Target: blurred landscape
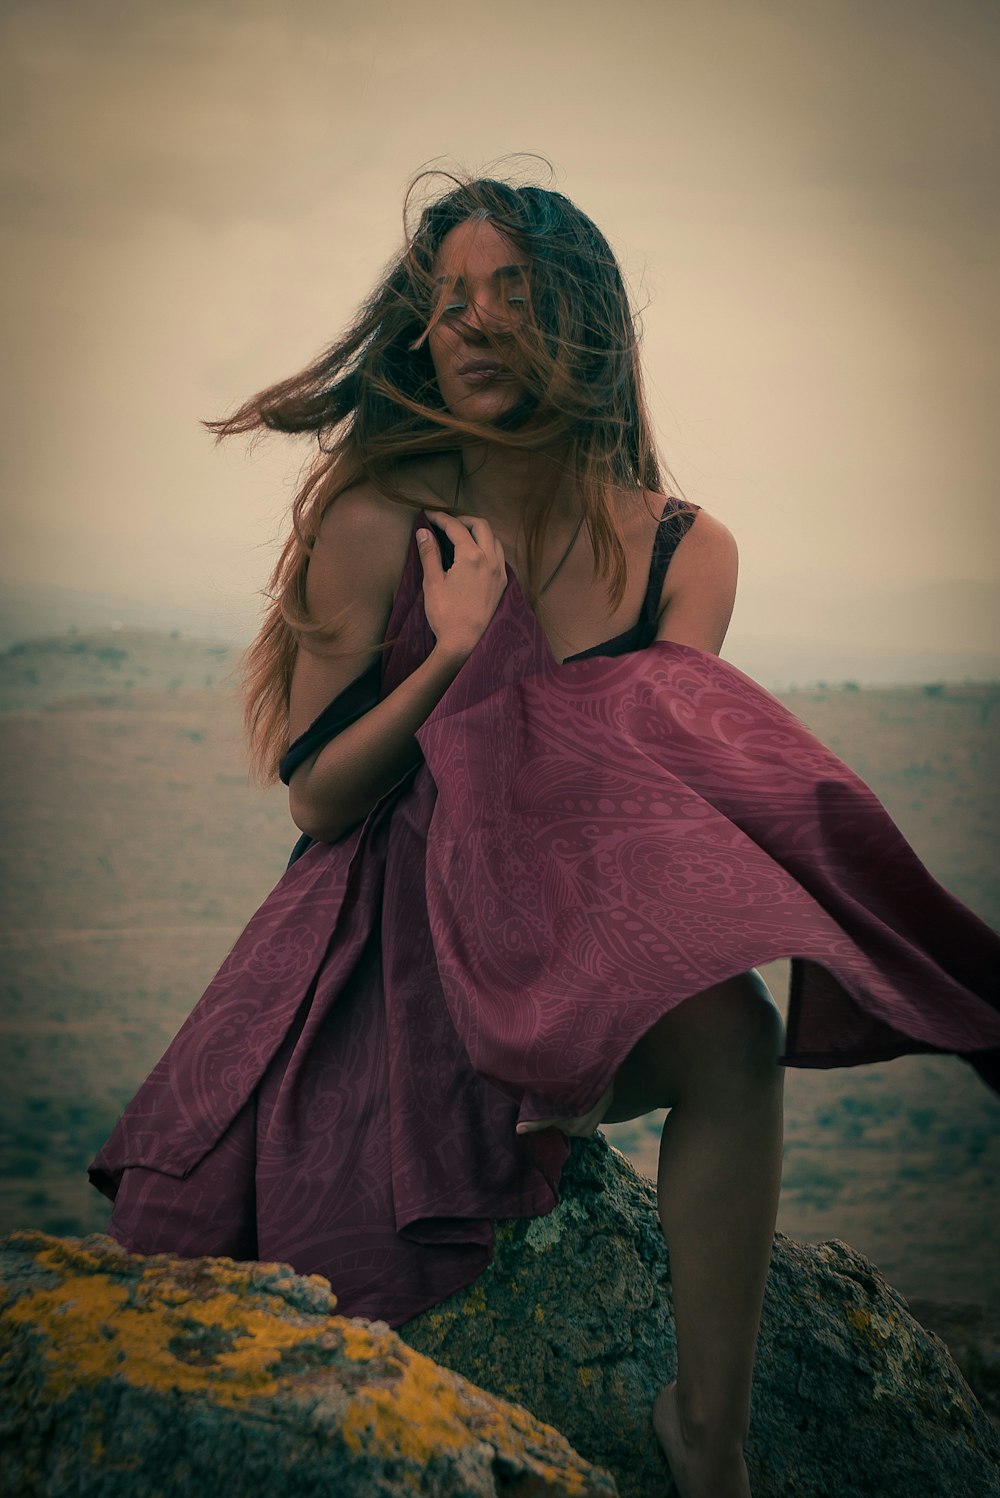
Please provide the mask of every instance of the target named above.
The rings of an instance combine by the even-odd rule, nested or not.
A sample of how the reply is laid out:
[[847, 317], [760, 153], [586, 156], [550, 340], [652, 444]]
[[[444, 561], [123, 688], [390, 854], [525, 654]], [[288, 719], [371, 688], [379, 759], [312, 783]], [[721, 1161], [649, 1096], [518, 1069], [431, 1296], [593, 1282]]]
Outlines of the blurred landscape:
[[[3, 1005], [0, 1017], [7, 1080], [0, 1096], [0, 1230], [31, 1226], [66, 1235], [104, 1229], [110, 1206], [87, 1182], [84, 1167], [213, 975], [248, 919], [280, 877], [295, 837], [283, 786], [261, 792], [248, 786], [235, 673], [239, 650], [223, 641], [126, 626], [26, 640], [0, 653], [0, 710], [7, 772], [0, 787]], [[825, 1071], [789, 1070], [786, 1082], [786, 1146], [779, 1230], [803, 1240], [842, 1238], [869, 1256], [905, 1296], [1000, 1306], [999, 1234], [1000, 1104], [967, 1065], [952, 1057], [915, 1056], [873, 1066]], [[850, 683], [778, 693], [789, 708], [871, 785], [934, 876], [990, 924], [1000, 928], [1000, 882], [995, 855], [1000, 817], [1000, 682], [928, 682], [921, 685], [865, 687]], [[662, 1113], [604, 1130], [643, 1172], [654, 1177]], [[779, 1003], [786, 1005], [786, 963], [762, 969]]]

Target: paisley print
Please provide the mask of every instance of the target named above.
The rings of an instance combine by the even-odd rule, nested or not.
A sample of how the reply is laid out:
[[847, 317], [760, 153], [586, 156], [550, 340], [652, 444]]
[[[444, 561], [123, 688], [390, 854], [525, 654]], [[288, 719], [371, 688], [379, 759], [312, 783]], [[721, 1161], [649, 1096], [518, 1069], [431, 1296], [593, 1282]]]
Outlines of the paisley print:
[[[1000, 939], [931, 877], [868, 787], [762, 687], [717, 657], [673, 642], [557, 663], [513, 573], [489, 629], [416, 735], [424, 758], [337, 844], [310, 844], [280, 878], [90, 1167], [92, 1182], [115, 1202], [109, 1231], [133, 1251], [278, 1259], [330, 1279], [342, 1313], [401, 1323], [477, 1277], [492, 1256], [492, 1220], [550, 1212], [569, 1144], [558, 1129], [516, 1136], [517, 1121], [582, 1115], [593, 1109], [631, 1048], [662, 1015], [712, 984], [778, 957], [793, 959], [785, 1065], [843, 1067], [917, 1051], [956, 1052], [1000, 1091]], [[379, 694], [388, 694], [432, 649], [414, 540], [393, 609]], [[350, 690], [320, 717], [341, 725], [360, 709]]]

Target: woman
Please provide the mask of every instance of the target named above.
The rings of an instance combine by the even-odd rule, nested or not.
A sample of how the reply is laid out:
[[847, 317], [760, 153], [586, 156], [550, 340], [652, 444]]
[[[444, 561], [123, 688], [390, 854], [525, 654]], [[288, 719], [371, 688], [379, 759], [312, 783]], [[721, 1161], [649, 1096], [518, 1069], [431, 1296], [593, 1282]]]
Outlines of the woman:
[[[277, 1258], [330, 1277], [342, 1312], [402, 1322], [478, 1276], [491, 1257], [490, 1219], [551, 1211], [570, 1136], [667, 1107], [658, 1174], [659, 1215], [670, 1252], [679, 1369], [654, 1402], [652, 1421], [683, 1498], [745, 1498], [751, 1374], [779, 1197], [783, 1064], [840, 1065], [921, 1050], [956, 1050], [997, 1086], [996, 937], [930, 879], [868, 790], [759, 687], [718, 659], [734, 601], [737, 550], [727, 529], [703, 510], [663, 496], [643, 399], [633, 323], [615, 258], [597, 228], [559, 193], [479, 180], [457, 184], [424, 210], [413, 236], [347, 336], [303, 374], [265, 392], [216, 428], [223, 434], [265, 427], [319, 434], [321, 455], [296, 501], [294, 528], [271, 581], [276, 595], [247, 661], [247, 723], [257, 768], [289, 783], [291, 815], [303, 834], [286, 872], [91, 1167], [92, 1180], [117, 1202], [110, 1229], [130, 1249]], [[756, 963], [794, 957], [789, 1043]]]

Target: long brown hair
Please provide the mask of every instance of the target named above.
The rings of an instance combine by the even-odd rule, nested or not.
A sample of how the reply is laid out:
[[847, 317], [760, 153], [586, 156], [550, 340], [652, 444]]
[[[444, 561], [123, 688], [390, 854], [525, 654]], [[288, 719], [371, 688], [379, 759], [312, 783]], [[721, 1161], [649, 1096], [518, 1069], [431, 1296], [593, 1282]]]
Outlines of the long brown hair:
[[[345, 334], [304, 370], [252, 397], [228, 418], [203, 423], [221, 438], [266, 429], [315, 436], [318, 451], [292, 504], [292, 526], [269, 580], [263, 625], [242, 658], [242, 695], [252, 779], [271, 785], [288, 744], [289, 689], [299, 644], [306, 636], [334, 640], [345, 615], [317, 621], [306, 608], [306, 570], [323, 516], [339, 494], [366, 479], [388, 496], [414, 509], [428, 507], [405, 492], [406, 467], [415, 460], [484, 440], [514, 448], [562, 452], [580, 497], [595, 556], [595, 574], [608, 579], [609, 606], [618, 608], [627, 582], [627, 561], [614, 497], [617, 490], [659, 492], [662, 480], [642, 387], [636, 322], [615, 256], [597, 226], [559, 191], [487, 178], [463, 179], [448, 173], [421, 173], [410, 187], [404, 208], [405, 248], [389, 267]], [[528, 265], [529, 305], [509, 334], [517, 343], [522, 394], [514, 407], [488, 426], [456, 416], [443, 405], [426, 340], [442, 310], [446, 295], [433, 279], [434, 258], [447, 232], [469, 219], [487, 220], [514, 245]], [[526, 598], [534, 607], [550, 501], [526, 518]], [[422, 205], [411, 228], [413, 199], [430, 177], [445, 176], [448, 188]]]

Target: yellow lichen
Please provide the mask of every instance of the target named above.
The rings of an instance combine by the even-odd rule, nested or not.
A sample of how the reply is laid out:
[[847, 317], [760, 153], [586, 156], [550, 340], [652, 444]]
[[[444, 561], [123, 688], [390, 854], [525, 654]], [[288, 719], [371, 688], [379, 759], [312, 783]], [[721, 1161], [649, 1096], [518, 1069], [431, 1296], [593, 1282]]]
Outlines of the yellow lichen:
[[591, 1368], [584, 1366], [580, 1366], [577, 1371], [577, 1375], [579, 1380], [584, 1387], [589, 1387], [593, 1379], [593, 1372]]
[[[563, 1440], [559, 1433], [517, 1406], [496, 1402], [438, 1367], [431, 1359], [407, 1349], [396, 1361], [399, 1377], [389, 1383], [363, 1388], [354, 1395], [340, 1424], [343, 1437], [351, 1452], [369, 1451], [406, 1458], [422, 1467], [439, 1454], [454, 1454], [485, 1441], [496, 1450], [512, 1452], [527, 1438], [536, 1442], [543, 1436], [561, 1444]], [[531, 1464], [539, 1477], [568, 1494], [584, 1492], [584, 1476], [575, 1454], [568, 1450], [559, 1466], [535, 1458]]]
[[384, 1346], [387, 1340], [384, 1335], [380, 1337], [374, 1332], [358, 1327], [353, 1326], [346, 1322], [338, 1327], [344, 1355], [353, 1361], [367, 1361], [374, 1357]]
[[875, 1348], [882, 1350], [894, 1335], [895, 1328], [891, 1320], [866, 1308], [855, 1307], [848, 1310], [845, 1315], [849, 1325], [860, 1334]]
[[534, 1313], [535, 1319], [539, 1322], [543, 1322], [545, 1319], [545, 1313], [544, 1308], [540, 1305], [536, 1305], [534, 1308]]
[[461, 1307], [464, 1314], [468, 1316], [484, 1313], [487, 1308], [484, 1288], [478, 1280], [468, 1291]]
[[391, 1383], [363, 1388], [354, 1395], [343, 1417], [341, 1431], [348, 1448], [356, 1453], [373, 1447], [382, 1452], [397, 1454], [418, 1464], [426, 1463], [435, 1453], [459, 1451], [469, 1442], [469, 1434], [463, 1421], [454, 1388], [440, 1379], [420, 1378], [420, 1366], [412, 1361], [397, 1360], [398, 1376]]
[[[49, 1336], [44, 1355], [47, 1372], [45, 1390], [49, 1400], [59, 1400], [83, 1383], [95, 1383], [103, 1378], [120, 1377], [136, 1387], [199, 1392], [218, 1402], [232, 1405], [248, 1394], [271, 1394], [279, 1388], [273, 1369], [285, 1349], [317, 1339], [316, 1325], [296, 1326], [246, 1302], [230, 1290], [176, 1304], [149, 1303], [143, 1278], [131, 1286], [113, 1280], [106, 1273], [66, 1274], [60, 1284], [24, 1293], [5, 1312], [10, 1321]], [[198, 1365], [186, 1361], [168, 1348], [173, 1338], [191, 1333], [192, 1324], [231, 1334], [230, 1344]], [[156, 1284], [157, 1298], [163, 1287]]]
[[[5, 1312], [8, 1321], [41, 1337], [45, 1376], [43, 1399], [56, 1403], [82, 1386], [113, 1378], [163, 1393], [192, 1393], [233, 1408], [252, 1396], [269, 1396], [293, 1384], [295, 1373], [281, 1374], [281, 1359], [288, 1349], [312, 1344], [357, 1363], [375, 1362], [371, 1383], [351, 1394], [340, 1426], [344, 1441], [356, 1453], [364, 1450], [413, 1463], [406, 1485], [421, 1492], [419, 1473], [434, 1460], [486, 1444], [511, 1456], [521, 1455], [543, 1486], [570, 1495], [584, 1493], [586, 1467], [557, 1432], [521, 1408], [491, 1397], [402, 1343], [394, 1333], [310, 1314], [290, 1319], [287, 1302], [260, 1287], [261, 1268], [218, 1259], [189, 1280], [172, 1262], [96, 1253], [35, 1234], [35, 1262], [58, 1275], [58, 1283], [31, 1289], [13, 1299]], [[88, 1440], [88, 1455], [95, 1466], [114, 1466], [114, 1457], [96, 1433]], [[475, 1284], [462, 1305], [467, 1315], [486, 1311], [485, 1287]], [[589, 1370], [580, 1370], [582, 1380], [589, 1383]], [[454, 1320], [437, 1314], [436, 1323]]]
[[335, 1301], [336, 1297], [332, 1295], [332, 1291], [330, 1282], [326, 1277], [316, 1273], [312, 1273], [302, 1277], [308, 1282], [329, 1293]]

